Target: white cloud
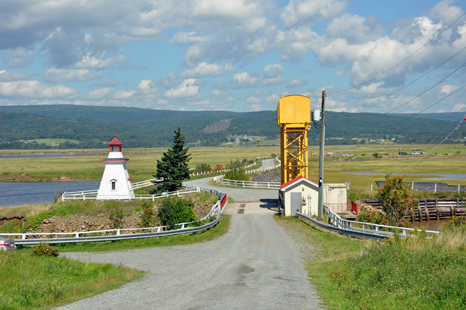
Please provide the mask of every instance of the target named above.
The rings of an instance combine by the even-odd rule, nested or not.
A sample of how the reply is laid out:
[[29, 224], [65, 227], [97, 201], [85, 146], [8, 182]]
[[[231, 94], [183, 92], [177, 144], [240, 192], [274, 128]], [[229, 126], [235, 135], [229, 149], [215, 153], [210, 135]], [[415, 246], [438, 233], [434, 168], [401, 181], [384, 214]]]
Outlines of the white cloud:
[[457, 112], [466, 111], [466, 104], [462, 103], [459, 103], [457, 104], [453, 107], [451, 112]]
[[283, 68], [283, 65], [281, 64], [274, 64], [270, 65], [267, 65], [263, 70], [263, 74], [264, 78], [268, 79], [269, 78], [276, 78], [281, 72]]
[[[4, 64], [6, 68], [22, 68], [30, 66], [32, 63], [31, 59], [37, 52], [33, 49], [26, 49], [18, 48], [16, 49], [10, 49], [4, 50], [0, 52]], [[1, 17], [1, 12], [0, 15]]]
[[188, 48], [184, 57], [185, 64], [190, 67], [192, 67], [196, 66], [196, 63], [201, 59], [203, 55], [203, 51], [201, 47], [197, 46], [192, 46]]
[[173, 98], [191, 97], [195, 96], [199, 94], [199, 86], [193, 85], [197, 83], [197, 79], [186, 79], [180, 84], [178, 88], [168, 90], [165, 94], [166, 97]]
[[331, 17], [336, 16], [346, 10], [348, 3], [346, 0], [328, 0], [324, 1], [318, 0], [291, 0], [289, 2], [280, 15], [280, 17], [283, 22], [285, 27], [289, 27], [297, 24], [304, 25], [312, 24]]
[[99, 69], [108, 68], [113, 66], [117, 64], [121, 64], [125, 61], [126, 57], [122, 55], [117, 56], [113, 57], [109, 57], [105, 58], [105, 52], [101, 57], [97, 57], [88, 55], [84, 56], [80, 61], [76, 63], [76, 67], [81, 68], [94, 68]]
[[182, 31], [174, 34], [173, 38], [168, 41], [170, 44], [177, 45], [193, 44], [204, 43], [211, 41], [212, 41], [213, 37], [212, 35], [208, 36], [203, 35], [197, 32], [191, 31], [193, 32], [186, 32]]
[[135, 91], [129, 91], [119, 90], [121, 91], [117, 91], [113, 96], [113, 98], [119, 100], [123, 99], [127, 99], [134, 95], [135, 93]]
[[213, 76], [219, 76], [227, 72], [234, 72], [235, 70], [233, 66], [229, 64], [221, 65], [215, 64], [209, 64], [204, 62], [199, 64], [194, 68], [181, 73], [180, 76], [182, 78], [193, 78]]
[[214, 89], [213, 91], [212, 89], [212, 96], [218, 97], [221, 96], [227, 96], [229, 94], [228, 91]]
[[278, 95], [274, 94], [271, 95], [266, 98], [266, 101], [269, 103], [278, 103], [278, 102], [280, 98]]
[[244, 100], [249, 103], [260, 103], [262, 102], [261, 99], [257, 98], [259, 97], [252, 96], [250, 96]]
[[136, 88], [136, 91], [143, 94], [150, 94], [155, 92], [159, 89], [156, 87], [152, 87], [153, 81], [146, 79], [148, 80], [142, 80]]
[[280, 77], [277, 77], [273, 78], [263, 79], [262, 82], [263, 84], [268, 86], [271, 85], [280, 85], [284, 83], [283, 79]]
[[109, 95], [113, 93], [115, 91], [111, 88], [107, 87], [107, 88], [98, 89], [91, 91], [87, 94], [87, 98], [92, 99], [100, 99]]
[[345, 38], [347, 42], [352, 44], [357, 43], [362, 43], [373, 39], [377, 39], [383, 32], [383, 28], [377, 24], [374, 17], [367, 19], [361, 16], [355, 15], [346, 12], [343, 16], [333, 19], [326, 31], [330, 37], [336, 37]]
[[99, 79], [102, 75], [102, 72], [96, 72], [91, 70], [85, 69], [65, 69], [49, 68], [44, 74], [44, 80], [47, 82], [69, 82], [86, 81], [95, 79]]
[[302, 79], [295, 78], [288, 82], [287, 87], [291, 87], [290, 88], [301, 86], [306, 84], [308, 80], [307, 78], [300, 78]]
[[443, 97], [449, 95], [455, 91], [459, 89], [459, 86], [453, 85], [442, 85], [439, 90], [439, 97]]
[[0, 82], [8, 82], [13, 81], [24, 80], [30, 78], [32, 75], [32, 73], [25, 73], [27, 74], [16, 72], [8, 72], [5, 70], [1, 70], [0, 73]]
[[250, 74], [246, 72], [241, 72], [243, 73], [238, 73], [233, 76], [233, 81], [232, 79], [231, 86], [234, 88], [247, 88], [255, 86], [259, 83], [260, 83], [261, 79], [258, 77], [251, 76]]
[[62, 85], [60, 85], [49, 87], [45, 84], [41, 82], [37, 81], [16, 81], [14, 82], [0, 82], [0, 95], [6, 97], [29, 98], [59, 98], [73, 96], [77, 94], [76, 90]]

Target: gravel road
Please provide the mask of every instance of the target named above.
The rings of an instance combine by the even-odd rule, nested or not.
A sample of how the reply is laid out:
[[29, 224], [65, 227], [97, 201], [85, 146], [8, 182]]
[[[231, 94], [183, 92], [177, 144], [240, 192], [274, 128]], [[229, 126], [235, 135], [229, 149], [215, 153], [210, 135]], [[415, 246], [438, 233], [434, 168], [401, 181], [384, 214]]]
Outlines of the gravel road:
[[191, 245], [133, 250], [122, 252], [100, 253], [66, 253], [67, 257], [88, 261], [114, 263], [148, 271], [147, 275], [141, 279], [109, 292], [62, 307], [57, 309], [236, 309], [319, 309], [319, 300], [309, 282], [303, 269], [301, 252], [299, 247], [283, 228], [276, 223], [270, 214], [262, 212], [254, 214], [232, 215], [232, 227], [227, 234], [211, 242]]
[[[58, 308], [59, 309], [249, 309], [321, 309], [320, 302], [303, 269], [303, 257], [300, 247], [286, 231], [276, 223], [272, 216], [276, 207], [274, 200], [261, 198], [276, 197], [276, 191], [260, 190], [226, 189], [235, 199], [254, 202], [229, 204], [224, 212], [232, 215], [232, 223], [229, 232], [220, 238], [209, 242], [184, 246], [162, 247], [103, 253], [64, 253], [68, 258], [105, 263], [120, 264], [149, 272], [141, 279], [114, 290]], [[235, 191], [247, 192], [242, 194]]]

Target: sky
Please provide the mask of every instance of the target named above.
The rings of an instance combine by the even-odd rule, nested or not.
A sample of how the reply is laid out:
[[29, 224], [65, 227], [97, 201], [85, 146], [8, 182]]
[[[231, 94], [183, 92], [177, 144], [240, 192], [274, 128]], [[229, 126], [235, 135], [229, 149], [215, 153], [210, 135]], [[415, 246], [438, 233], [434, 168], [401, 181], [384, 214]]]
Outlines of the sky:
[[310, 96], [312, 109], [321, 107], [322, 90], [326, 91], [325, 110], [352, 112], [407, 113], [466, 112], [466, 2], [451, 0], [438, 1], [310, 0], [275, 1], [217, 0], [131, 0], [24, 0], [0, 1], [0, 105], [32, 105], [65, 104], [115, 106], [194, 111], [205, 110], [252, 111], [275, 110], [280, 97], [293, 94]]

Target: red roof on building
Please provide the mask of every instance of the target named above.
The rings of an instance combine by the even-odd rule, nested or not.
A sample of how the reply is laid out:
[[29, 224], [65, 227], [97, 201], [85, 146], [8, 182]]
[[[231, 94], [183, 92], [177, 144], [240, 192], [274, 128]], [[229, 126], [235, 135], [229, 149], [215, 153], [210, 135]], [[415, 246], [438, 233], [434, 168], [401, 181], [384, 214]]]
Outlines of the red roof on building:
[[296, 183], [301, 181], [302, 179], [302, 182], [306, 182], [312, 184], [310, 185], [317, 186], [318, 188], [318, 184], [308, 179], [303, 177], [304, 176], [299, 176], [292, 180], [291, 180], [288, 182], [281, 185], [280, 188], [282, 191], [289, 187], [290, 186]]
[[109, 146], [119, 146], [124, 144], [116, 138], [116, 135], [115, 135], [113, 140], [108, 143]]

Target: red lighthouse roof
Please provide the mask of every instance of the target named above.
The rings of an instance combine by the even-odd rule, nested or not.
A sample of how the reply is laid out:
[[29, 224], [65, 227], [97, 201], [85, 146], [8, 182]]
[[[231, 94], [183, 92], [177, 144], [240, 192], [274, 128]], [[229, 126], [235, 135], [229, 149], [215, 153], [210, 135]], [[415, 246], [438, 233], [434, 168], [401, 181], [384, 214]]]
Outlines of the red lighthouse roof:
[[108, 143], [109, 146], [120, 146], [124, 144], [116, 138], [116, 135], [115, 135], [113, 140]]

